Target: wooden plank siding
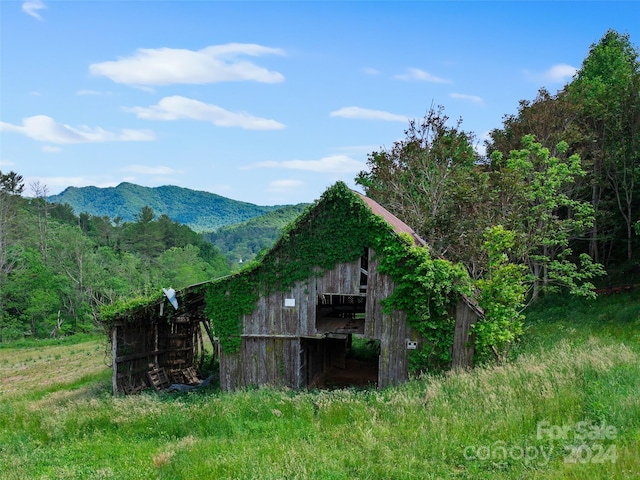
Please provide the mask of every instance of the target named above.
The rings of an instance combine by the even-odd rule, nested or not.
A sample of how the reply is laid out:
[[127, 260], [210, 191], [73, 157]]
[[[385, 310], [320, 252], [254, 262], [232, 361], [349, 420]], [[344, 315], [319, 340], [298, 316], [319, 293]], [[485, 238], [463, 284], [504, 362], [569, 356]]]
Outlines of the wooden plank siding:
[[287, 386], [295, 388], [299, 387], [300, 351], [300, 339], [296, 337], [287, 338], [281, 337], [243, 337], [240, 352], [232, 354], [222, 354], [220, 360], [220, 381], [222, 390], [233, 390], [238, 388], [268, 384], [274, 386]]
[[379, 358], [378, 389], [404, 382], [408, 379], [408, 372], [407, 365], [408, 353], [406, 347], [406, 341], [414, 336], [408, 327], [404, 312], [398, 311], [393, 311], [389, 314], [383, 312], [382, 302], [392, 294], [395, 287], [391, 278], [378, 272], [379, 262], [374, 256], [369, 259], [367, 300], [366, 307], [365, 334], [367, 338], [380, 340], [381, 353]]
[[461, 297], [456, 306], [455, 313], [456, 319], [453, 344], [452, 347], [452, 362], [451, 369], [469, 368], [473, 366], [474, 348], [474, 337], [471, 333], [471, 327], [478, 319], [478, 314]]
[[[321, 276], [313, 276], [306, 282], [300, 282], [286, 292], [276, 292], [260, 297], [252, 314], [244, 316], [242, 345], [238, 353], [229, 355], [222, 352], [220, 362], [222, 390], [227, 390], [261, 384], [283, 385], [295, 388], [302, 387], [306, 379], [300, 372], [300, 343], [303, 337], [321, 338], [316, 329], [316, 311], [318, 294], [360, 295], [361, 279], [361, 261], [358, 259], [352, 262], [340, 264]], [[378, 273], [378, 262], [373, 254], [368, 262], [368, 273], [364, 337], [380, 341], [381, 349], [378, 384], [379, 389], [408, 380], [406, 340], [415, 336], [407, 326], [404, 313], [395, 311], [390, 314], [383, 313], [382, 301], [393, 292], [394, 285], [390, 277]], [[295, 299], [295, 306], [285, 306], [285, 299]]]

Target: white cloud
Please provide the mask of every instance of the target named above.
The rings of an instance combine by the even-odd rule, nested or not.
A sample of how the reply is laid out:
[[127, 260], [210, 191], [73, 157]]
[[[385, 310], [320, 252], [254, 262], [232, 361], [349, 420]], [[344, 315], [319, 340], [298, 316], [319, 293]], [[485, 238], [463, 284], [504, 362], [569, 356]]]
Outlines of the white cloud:
[[368, 67], [363, 69], [363, 72], [368, 75], [379, 75], [380, 73], [380, 71], [374, 68]]
[[203, 84], [230, 81], [244, 81], [248, 80], [267, 83], [275, 83], [284, 81], [284, 76], [278, 72], [268, 70], [249, 61], [237, 58], [241, 56], [284, 55], [284, 50], [277, 48], [272, 48], [254, 44], [229, 43], [231, 44], [210, 46], [198, 51], [168, 48], [148, 49], [138, 49], [134, 55], [116, 60], [92, 64], [89, 68], [91, 74], [106, 77], [117, 83], [137, 85]]
[[11, 161], [7, 159], [0, 159], [0, 168], [10, 167], [15, 166], [15, 162]]
[[47, 8], [42, 0], [28, 0], [22, 3], [22, 10], [29, 15], [43, 22], [43, 20], [38, 11]]
[[217, 126], [228, 127], [238, 127], [250, 130], [276, 130], [285, 128], [285, 125], [274, 120], [256, 117], [244, 112], [231, 112], [215, 105], [180, 96], [172, 96], [161, 99], [158, 104], [148, 107], [125, 107], [123, 110], [137, 114], [138, 118], [150, 120], [168, 120], [190, 119], [210, 122]]
[[136, 141], [148, 141], [156, 139], [152, 131], [146, 130], [138, 130], [124, 129], [117, 133], [107, 131], [100, 127], [91, 128], [86, 126], [76, 128], [56, 122], [53, 118], [45, 115], [38, 115], [23, 119], [23, 125], [14, 125], [0, 121], [0, 131], [5, 131], [19, 133], [37, 141], [58, 144], [98, 143], [105, 142]]
[[531, 81], [538, 83], [543, 82], [554, 84], [563, 84], [569, 81], [577, 71], [575, 67], [565, 64], [557, 64], [552, 66], [546, 71], [541, 73], [537, 73], [526, 70], [524, 72], [525, 76]]
[[86, 90], [80, 90], [76, 92], [76, 95], [81, 96], [111, 96], [114, 94], [110, 91], [106, 91]]
[[402, 74], [395, 75], [395, 78], [398, 79], [408, 81], [424, 81], [432, 83], [451, 83], [451, 81], [431, 74], [430, 73], [417, 68], [408, 68], [406, 73]]
[[59, 153], [63, 150], [59, 147], [48, 145], [46, 145], [42, 147], [41, 150], [46, 153]]
[[309, 171], [319, 173], [335, 173], [339, 174], [350, 173], [357, 173], [361, 171], [366, 167], [365, 163], [353, 159], [345, 155], [333, 155], [316, 160], [300, 160], [278, 161], [268, 161], [256, 163], [242, 169], [253, 168], [278, 168]]
[[170, 167], [162, 166], [153, 167], [142, 165], [130, 165], [130, 166], [122, 168], [121, 171], [125, 172], [136, 173], [134, 174], [152, 175], [169, 176], [178, 174], [183, 173]]
[[553, 66], [544, 73], [545, 78], [550, 81], [556, 83], [563, 83], [569, 80], [576, 73], [577, 69], [569, 65], [563, 64], [559, 64]]
[[406, 122], [409, 117], [379, 110], [367, 109], [353, 106], [351, 107], [345, 107], [330, 113], [330, 117], [339, 117], [353, 119], [382, 120]]
[[451, 93], [449, 96], [454, 99], [464, 100], [469, 101], [476, 104], [483, 104], [483, 100], [482, 98], [478, 96], [465, 94], [455, 93]]
[[268, 188], [267, 186], [267, 191], [277, 193], [285, 193], [293, 191], [297, 191], [301, 189], [305, 186], [304, 182], [297, 180], [290, 180], [284, 179], [282, 180], [277, 180], [270, 182]]

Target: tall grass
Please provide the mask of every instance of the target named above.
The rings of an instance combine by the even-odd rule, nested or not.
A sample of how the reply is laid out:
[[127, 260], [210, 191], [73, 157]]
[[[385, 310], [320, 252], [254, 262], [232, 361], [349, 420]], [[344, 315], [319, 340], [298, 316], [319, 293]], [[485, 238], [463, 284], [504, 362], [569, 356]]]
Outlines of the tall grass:
[[[380, 391], [350, 389], [300, 392], [286, 389], [262, 388], [223, 394], [214, 390], [174, 395], [147, 393], [138, 396], [112, 399], [107, 368], [92, 357], [96, 366], [64, 381], [0, 394], [0, 479], [46, 478], [129, 479], [233, 479], [421, 479], [438, 478], [519, 479], [640, 478], [640, 344], [637, 333], [640, 320], [639, 296], [627, 296], [573, 304], [560, 299], [547, 299], [530, 313], [525, 340], [514, 350], [512, 361], [502, 366], [486, 365], [471, 371], [419, 378], [404, 385]], [[602, 426], [616, 432], [602, 438], [579, 440], [578, 429], [596, 433]], [[0, 366], [19, 356], [21, 349], [0, 349]], [[555, 438], [540, 426], [567, 428], [567, 438]], [[599, 448], [610, 454], [599, 464], [593, 456]], [[571, 447], [582, 455], [572, 464]], [[41, 349], [40, 356], [48, 356], [52, 346]], [[70, 363], [79, 354], [67, 352]], [[79, 350], [79, 344], [65, 348]]]

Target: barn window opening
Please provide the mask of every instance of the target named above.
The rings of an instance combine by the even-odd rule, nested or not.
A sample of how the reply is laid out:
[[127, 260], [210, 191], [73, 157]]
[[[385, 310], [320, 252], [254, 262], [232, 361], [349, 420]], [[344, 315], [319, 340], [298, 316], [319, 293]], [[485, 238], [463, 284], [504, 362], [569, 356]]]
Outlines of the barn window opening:
[[349, 334], [342, 336], [335, 335], [320, 339], [316, 338], [304, 338], [301, 342], [301, 386], [308, 388], [339, 388], [350, 387], [377, 388], [380, 352], [380, 341], [366, 338], [360, 335]]
[[330, 334], [364, 334], [366, 305], [366, 294], [359, 293], [349, 295], [326, 293], [318, 295], [316, 311], [316, 329], [317, 333]]

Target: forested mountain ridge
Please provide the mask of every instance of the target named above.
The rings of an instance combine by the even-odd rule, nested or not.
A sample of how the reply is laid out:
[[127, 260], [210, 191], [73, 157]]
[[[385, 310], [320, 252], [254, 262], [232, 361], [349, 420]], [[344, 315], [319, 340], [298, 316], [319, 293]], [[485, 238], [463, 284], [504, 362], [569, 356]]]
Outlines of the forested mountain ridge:
[[216, 231], [203, 234], [205, 239], [214, 244], [217, 249], [230, 261], [233, 269], [237, 269], [245, 262], [253, 260], [260, 252], [272, 246], [282, 233], [283, 229], [303, 212], [308, 204], [300, 204], [283, 207], [241, 223], [222, 227]]
[[87, 213], [93, 216], [115, 218], [119, 217], [122, 221], [131, 222], [144, 206], [151, 207], [157, 215], [166, 215], [173, 220], [188, 226], [196, 232], [212, 231], [227, 225], [237, 224], [275, 210], [283, 206], [261, 206], [245, 202], [233, 200], [213, 193], [169, 185], [157, 187], [146, 187], [130, 183], [124, 182], [115, 187], [100, 188], [91, 186], [87, 187], [69, 187], [59, 194], [47, 197], [48, 202], [60, 204], [68, 203], [73, 209], [75, 214]]

